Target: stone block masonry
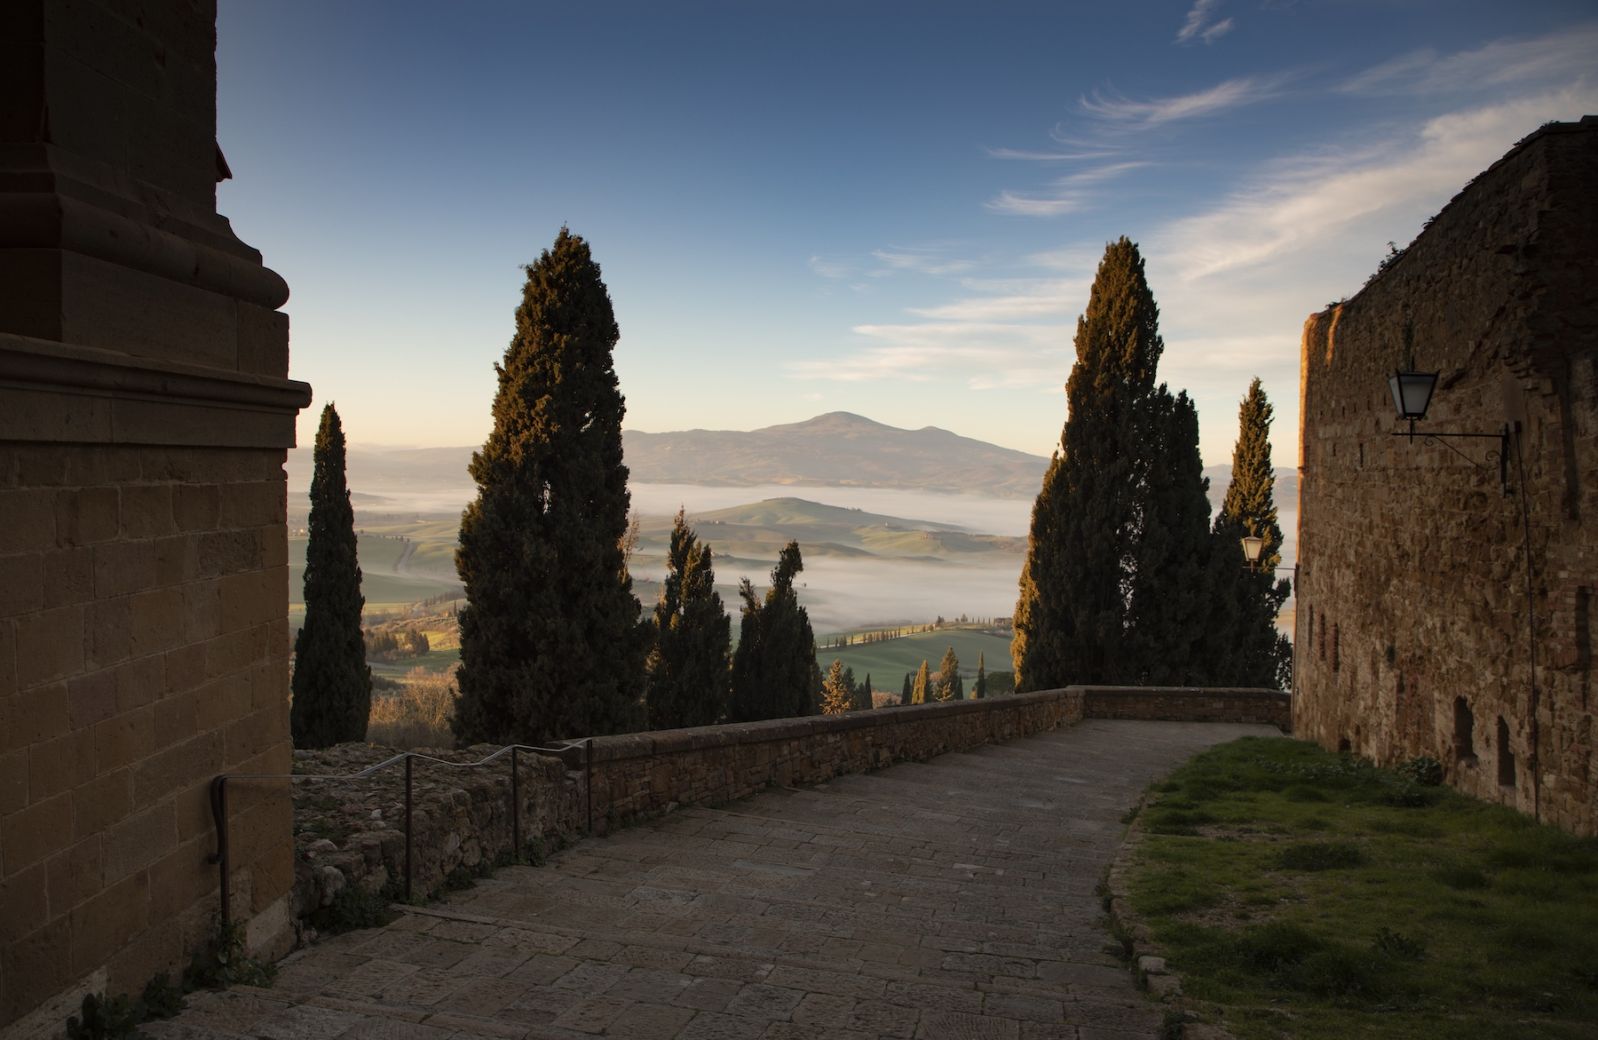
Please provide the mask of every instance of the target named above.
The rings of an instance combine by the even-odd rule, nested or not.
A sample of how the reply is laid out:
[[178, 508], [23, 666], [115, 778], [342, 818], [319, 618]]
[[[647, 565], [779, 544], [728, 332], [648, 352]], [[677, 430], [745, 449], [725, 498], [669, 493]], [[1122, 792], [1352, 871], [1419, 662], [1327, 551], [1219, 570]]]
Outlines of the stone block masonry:
[[[177, 969], [214, 934], [217, 889], [207, 785], [215, 773], [288, 770], [285, 480], [282, 464], [310, 388], [287, 379], [286, 286], [215, 212], [215, 184], [225, 168], [215, 141], [214, 4], [134, 5], [108, 0], [14, 0], [6, 10], [6, 103], [0, 107], [0, 1033], [56, 1036], [85, 991], [136, 992], [156, 971]], [[230, 888], [252, 945], [276, 953], [290, 940], [288, 901], [293, 869], [290, 799], [282, 792], [244, 792], [233, 808], [242, 839]]]
[[[1531, 134], [1454, 198], [1403, 253], [1354, 297], [1309, 318], [1303, 332], [1295, 729], [1306, 737], [1389, 764], [1422, 755], [1440, 760], [1452, 785], [1580, 834], [1598, 834], [1598, 761], [1594, 740], [1592, 596], [1598, 581], [1598, 172], [1598, 116], [1549, 125]], [[1431, 409], [1413, 441], [1400, 436], [1386, 382], [1395, 369], [1441, 372]], [[1498, 438], [1427, 442], [1427, 430], [1496, 434], [1508, 427], [1507, 486], [1501, 485]]]

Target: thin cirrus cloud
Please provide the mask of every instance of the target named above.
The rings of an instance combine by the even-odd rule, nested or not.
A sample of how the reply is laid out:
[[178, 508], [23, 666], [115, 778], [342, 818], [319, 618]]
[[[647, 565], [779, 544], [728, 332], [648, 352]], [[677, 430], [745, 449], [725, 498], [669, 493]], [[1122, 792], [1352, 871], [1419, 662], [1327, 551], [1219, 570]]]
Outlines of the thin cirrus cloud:
[[974, 261], [946, 257], [936, 246], [916, 249], [884, 249], [874, 250], [871, 255], [882, 266], [875, 272], [878, 276], [901, 271], [940, 276], [966, 272], [978, 266]]
[[1382, 233], [1396, 222], [1411, 222], [1415, 232], [1426, 210], [1434, 211], [1473, 176], [1498, 158], [1531, 127], [1551, 118], [1567, 118], [1598, 106], [1598, 88], [1581, 83], [1567, 88], [1434, 117], [1414, 131], [1361, 150], [1306, 158], [1291, 157], [1272, 163], [1214, 209], [1176, 222], [1160, 234], [1160, 245], [1181, 278], [1189, 281], [1275, 262], [1286, 257], [1327, 253], [1371, 233], [1378, 237], [1365, 246], [1374, 250], [1391, 235]]
[[1178, 32], [1175, 42], [1182, 44], [1189, 44], [1200, 40], [1206, 44], [1211, 44], [1232, 30], [1235, 26], [1234, 18], [1217, 19], [1215, 15], [1220, 5], [1220, 0], [1196, 0], [1185, 19], [1184, 24]]
[[1274, 97], [1282, 86], [1280, 78], [1239, 77], [1225, 81], [1211, 88], [1184, 95], [1146, 100], [1136, 100], [1112, 93], [1096, 90], [1080, 99], [1079, 105], [1083, 111], [1113, 127], [1134, 130], [1150, 129], [1181, 120], [1209, 116]]
[[1533, 84], [1592, 77], [1598, 69], [1598, 23], [1591, 23], [1536, 38], [1496, 40], [1476, 49], [1443, 56], [1428, 48], [1409, 52], [1354, 75], [1337, 88], [1343, 93], [1360, 95], [1437, 94], [1516, 84]]
[[1087, 208], [1095, 196], [1093, 189], [1098, 185], [1115, 179], [1133, 170], [1150, 165], [1147, 161], [1125, 161], [1104, 164], [1055, 179], [1047, 190], [1037, 193], [1024, 193], [1008, 190], [1002, 191], [984, 205], [991, 211], [1024, 216], [1051, 217], [1080, 211]]

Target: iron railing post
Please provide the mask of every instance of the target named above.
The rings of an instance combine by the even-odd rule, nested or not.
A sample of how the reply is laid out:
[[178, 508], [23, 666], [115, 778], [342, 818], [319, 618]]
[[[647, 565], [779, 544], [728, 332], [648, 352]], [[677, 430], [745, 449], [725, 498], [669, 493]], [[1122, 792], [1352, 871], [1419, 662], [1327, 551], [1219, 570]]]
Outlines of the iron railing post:
[[412, 900], [412, 843], [413, 773], [413, 757], [408, 753], [405, 758], [405, 785], [404, 800], [405, 846], [404, 899], [408, 903]]
[[512, 859], [519, 861], [522, 855], [519, 815], [520, 806], [517, 747], [513, 745], [511, 749], [510, 759], [511, 767], [511, 793]]
[[587, 833], [592, 836], [594, 830], [593, 811], [593, 793], [592, 789], [593, 777], [592, 763], [593, 759], [593, 740], [590, 736], [585, 742], [584, 777], [584, 788], [585, 792]]
[[227, 775], [221, 775], [213, 778], [210, 789], [210, 796], [214, 823], [217, 835], [217, 850], [210, 860], [219, 865], [219, 916], [224, 942], [230, 927], [230, 861], [226, 791]]

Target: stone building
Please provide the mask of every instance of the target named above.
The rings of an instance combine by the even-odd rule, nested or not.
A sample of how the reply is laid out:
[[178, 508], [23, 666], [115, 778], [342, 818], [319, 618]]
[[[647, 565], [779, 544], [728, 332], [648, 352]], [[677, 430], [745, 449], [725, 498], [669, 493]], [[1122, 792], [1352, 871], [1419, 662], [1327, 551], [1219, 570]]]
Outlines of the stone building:
[[[1598, 834], [1598, 759], [1594, 756], [1593, 596], [1598, 566], [1598, 116], [1538, 129], [1467, 186], [1357, 296], [1308, 318], [1302, 341], [1297, 687], [1293, 723], [1298, 734], [1390, 764], [1423, 754], [1442, 762], [1449, 782], [1472, 795], [1511, 806], [1578, 834]], [[1388, 377], [1400, 368], [1441, 373], [1429, 412], [1411, 441], [1389, 394]], [[1426, 440], [1426, 432], [1486, 433], [1487, 437]]]
[[[216, 183], [230, 174], [216, 141], [215, 0], [144, 4], [131, 0], [7, 0], [0, 30], [0, 1033], [57, 1035], [84, 991], [136, 992], [157, 970], [178, 968], [214, 932], [219, 886], [207, 783], [219, 771], [288, 772], [285, 481], [282, 465], [310, 387], [288, 379], [287, 286], [215, 211]], [[290, 804], [286, 790], [240, 791], [234, 806], [232, 902], [253, 946], [271, 951], [289, 939], [286, 896], [291, 886]]]

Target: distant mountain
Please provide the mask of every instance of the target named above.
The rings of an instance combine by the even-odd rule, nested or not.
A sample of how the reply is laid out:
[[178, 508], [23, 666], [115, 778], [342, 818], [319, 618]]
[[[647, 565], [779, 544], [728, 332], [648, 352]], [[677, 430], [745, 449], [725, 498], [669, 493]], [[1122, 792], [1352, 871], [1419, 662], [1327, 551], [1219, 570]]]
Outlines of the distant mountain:
[[635, 481], [740, 486], [767, 484], [890, 488], [1030, 498], [1037, 493], [1048, 459], [965, 437], [934, 427], [906, 431], [850, 413], [833, 412], [802, 422], [745, 431], [694, 430], [666, 433], [624, 432], [624, 457]]
[[[634, 482], [724, 486], [791, 485], [886, 488], [1024, 498], [1035, 497], [1049, 460], [927, 426], [919, 430], [898, 429], [848, 412], [833, 412], [802, 422], [746, 431], [695, 430], [661, 433], [624, 431], [624, 458]], [[437, 490], [471, 488], [467, 467], [474, 447], [391, 449], [351, 446], [346, 455], [350, 487], [391, 497], [401, 490]], [[289, 451], [287, 467], [290, 494], [303, 495], [311, 482], [311, 449], [307, 446]]]

